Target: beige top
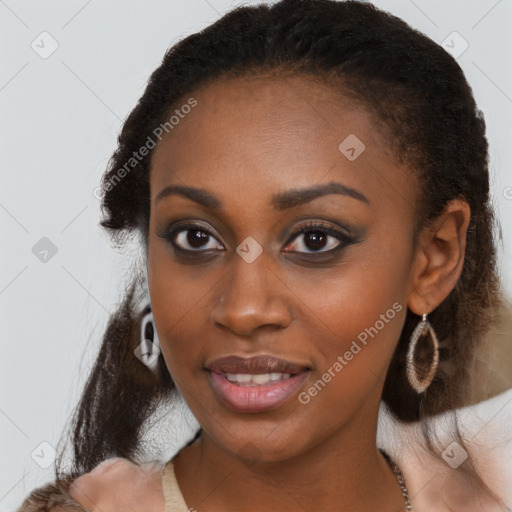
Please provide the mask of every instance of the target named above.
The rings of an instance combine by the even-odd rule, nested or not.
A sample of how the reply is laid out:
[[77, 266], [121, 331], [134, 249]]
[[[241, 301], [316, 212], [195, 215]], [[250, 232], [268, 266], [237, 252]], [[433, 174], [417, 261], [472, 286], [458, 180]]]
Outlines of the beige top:
[[163, 490], [165, 499], [165, 512], [189, 512], [193, 510], [188, 508], [185, 502], [182, 494], [179, 488], [174, 472], [174, 468], [172, 460], [171, 460], [166, 463], [164, 469], [162, 479]]

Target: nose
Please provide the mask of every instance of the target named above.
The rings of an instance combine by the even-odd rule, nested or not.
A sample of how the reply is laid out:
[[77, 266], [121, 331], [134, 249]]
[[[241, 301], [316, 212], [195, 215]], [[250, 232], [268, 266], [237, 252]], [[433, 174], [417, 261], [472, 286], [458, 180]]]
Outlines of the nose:
[[230, 330], [240, 336], [249, 337], [258, 329], [262, 327], [281, 329], [287, 327], [291, 321], [291, 316], [286, 299], [287, 287], [265, 263], [264, 253], [251, 263], [248, 263], [236, 253], [233, 257], [234, 261], [228, 274], [224, 276], [215, 288], [218, 292], [214, 297], [214, 305], [211, 311], [211, 317], [214, 324]]

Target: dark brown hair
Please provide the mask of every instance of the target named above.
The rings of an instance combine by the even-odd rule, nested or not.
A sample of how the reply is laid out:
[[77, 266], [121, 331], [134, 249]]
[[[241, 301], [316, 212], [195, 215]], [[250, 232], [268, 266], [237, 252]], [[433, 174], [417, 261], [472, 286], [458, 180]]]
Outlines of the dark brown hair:
[[[206, 29], [184, 38], [167, 51], [160, 66], [153, 73], [142, 96], [124, 124], [102, 183], [103, 226], [112, 236], [113, 241], [121, 246], [136, 233], [146, 245], [150, 215], [149, 174], [152, 150], [119, 180], [119, 171], [154, 134], [154, 130], [169, 119], [171, 113], [195, 91], [213, 81], [228, 77], [270, 72], [283, 77], [288, 73], [311, 75], [364, 105], [380, 122], [399, 163], [408, 165], [420, 180], [422, 196], [416, 207], [418, 228], [437, 218], [450, 199], [461, 198], [472, 208], [462, 275], [451, 293], [429, 317], [441, 343], [439, 369], [433, 384], [420, 396], [411, 389], [405, 375], [405, 355], [411, 333], [420, 319], [409, 310], [384, 384], [383, 399], [398, 420], [421, 422], [430, 448], [436, 452], [428, 420], [438, 413], [454, 410], [464, 404], [466, 390], [470, 387], [476, 350], [489, 325], [499, 297], [493, 229], [494, 220], [489, 198], [488, 149], [483, 115], [476, 107], [472, 91], [457, 61], [440, 46], [399, 19], [369, 4], [355, 1], [313, 0], [282, 0], [272, 5], [244, 6], [232, 10]], [[112, 315], [98, 355], [73, 418], [71, 436], [73, 455], [72, 476], [87, 472], [107, 457], [120, 456], [136, 461], [141, 452], [141, 427], [161, 400], [168, 400], [174, 385], [163, 358], [159, 358], [158, 374], [151, 373], [132, 353], [139, 342], [140, 314], [134, 310], [134, 294], [138, 293], [139, 278], [136, 274], [119, 309]], [[460, 467], [470, 475], [477, 475], [469, 460]]]

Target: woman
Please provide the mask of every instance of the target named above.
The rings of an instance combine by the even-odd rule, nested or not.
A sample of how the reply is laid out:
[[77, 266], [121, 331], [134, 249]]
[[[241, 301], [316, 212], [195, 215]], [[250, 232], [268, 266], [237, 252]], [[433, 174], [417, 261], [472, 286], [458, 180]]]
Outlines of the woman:
[[[472, 382], [474, 357], [499, 303], [484, 121], [458, 63], [439, 46], [398, 19], [366, 3], [323, 0], [283, 0], [273, 5], [237, 8], [206, 29], [186, 38], [169, 50], [125, 124], [103, 183], [104, 226], [118, 243], [131, 233], [138, 234], [145, 252], [143, 280], [147, 274], [149, 313], [137, 298], [141, 279], [137, 276], [119, 311], [113, 316], [74, 419], [72, 469], [66, 473], [57, 471], [58, 483], [29, 497], [19, 510], [112, 510], [124, 500], [134, 510], [345, 510], [506, 510], [505, 489], [493, 469], [481, 464], [453, 422], [447, 441], [430, 427], [438, 414], [449, 420], [465, 401]], [[176, 387], [201, 427], [194, 439], [165, 465], [136, 466], [141, 452], [141, 432], [147, 419], [172, 396]], [[377, 444], [377, 429], [381, 402], [399, 422], [397, 438], [413, 461]], [[436, 486], [423, 490], [420, 483], [432, 467], [439, 476]], [[69, 498], [68, 483], [112, 457], [121, 457], [76, 481]]]

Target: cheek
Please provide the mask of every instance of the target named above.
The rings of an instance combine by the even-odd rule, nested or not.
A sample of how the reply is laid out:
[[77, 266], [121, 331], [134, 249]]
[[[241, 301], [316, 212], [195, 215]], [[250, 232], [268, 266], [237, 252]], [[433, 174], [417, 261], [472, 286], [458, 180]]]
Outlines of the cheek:
[[157, 326], [165, 337], [172, 337], [173, 332], [185, 325], [192, 326], [200, 320], [196, 310], [204, 306], [208, 299], [209, 293], [215, 284], [217, 273], [208, 271], [205, 265], [187, 265], [181, 264], [176, 261], [171, 247], [163, 240], [154, 237], [150, 242], [148, 254], [148, 284], [150, 292], [152, 308]]
[[313, 388], [308, 388], [305, 400], [321, 393], [324, 401], [337, 400], [359, 401], [377, 384], [382, 383], [390, 360], [401, 332], [406, 312], [407, 294], [407, 264], [406, 255], [403, 261], [381, 252], [381, 257], [372, 258], [369, 246], [366, 256], [343, 267], [337, 275], [316, 287], [304, 283], [299, 287], [301, 299], [305, 302], [310, 320], [308, 321], [311, 338], [315, 340], [316, 371], [312, 378]]
[[197, 338], [193, 333], [198, 332], [200, 323], [205, 320], [198, 311], [203, 308], [208, 297], [208, 280], [207, 276], [197, 277], [198, 267], [178, 265], [173, 259], [170, 251], [160, 239], [150, 243], [148, 254], [148, 283], [151, 299], [151, 305], [156, 327], [161, 344], [162, 353], [171, 374], [177, 378], [181, 370], [191, 365], [193, 360], [194, 350], [189, 350]]
[[201, 329], [205, 322], [207, 295], [189, 292], [179, 287], [174, 278], [166, 287], [166, 280], [162, 278], [152, 293], [152, 307], [156, 327], [161, 343], [162, 354], [173, 378], [178, 379], [190, 370], [201, 367], [198, 358], [201, 348], [205, 341], [205, 331]]
[[[406, 255], [401, 260], [399, 256], [379, 247], [378, 243], [373, 242], [367, 244], [364, 251], [355, 252], [336, 269], [330, 269], [325, 275], [319, 272], [317, 278], [313, 279], [308, 275], [299, 280], [290, 275], [287, 285], [305, 306], [304, 311], [309, 311], [310, 322], [316, 325], [319, 331], [335, 339], [345, 340], [356, 337], [367, 328], [378, 322], [379, 331], [383, 330], [380, 320], [382, 315], [391, 309], [384, 321], [389, 317], [396, 324], [395, 320], [397, 305], [393, 310], [393, 304], [398, 303], [404, 310], [407, 299], [409, 262]], [[400, 326], [394, 330], [394, 334], [400, 333]], [[387, 332], [392, 330], [386, 327]]]

